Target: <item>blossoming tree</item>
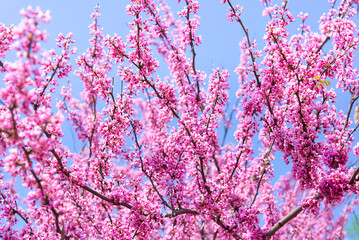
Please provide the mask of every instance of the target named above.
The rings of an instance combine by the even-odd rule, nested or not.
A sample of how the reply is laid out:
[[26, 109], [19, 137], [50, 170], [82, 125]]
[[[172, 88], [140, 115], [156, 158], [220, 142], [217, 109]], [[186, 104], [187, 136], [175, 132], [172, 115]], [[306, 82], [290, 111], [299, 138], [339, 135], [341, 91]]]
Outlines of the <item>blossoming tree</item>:
[[[353, 61], [359, 43], [358, 30], [354, 22], [358, 0], [329, 1], [330, 10], [322, 15], [319, 24], [320, 32], [313, 32], [306, 24], [307, 14], [291, 15], [287, 0], [275, 4], [268, 0], [262, 0], [269, 20], [264, 37], [265, 47], [260, 51], [241, 17], [242, 9], [231, 0], [222, 1], [228, 8], [227, 19], [243, 31], [245, 37], [241, 43], [241, 61], [233, 74], [225, 69], [214, 69], [208, 74], [196, 67], [196, 48], [202, 41], [197, 32], [199, 3], [195, 0], [177, 0], [184, 9], [174, 15], [164, 0], [130, 0], [126, 12], [132, 18], [127, 36], [104, 36], [99, 21], [99, 7], [95, 7], [92, 17], [90, 46], [85, 53], [77, 55], [72, 34], [59, 35], [56, 43], [58, 50], [45, 51], [40, 45], [48, 36], [40, 27], [40, 22], [50, 22], [50, 13], [30, 8], [21, 12], [24, 20], [17, 26], [0, 25], [0, 69], [3, 82], [0, 92], [0, 171], [0, 235], [2, 239], [288, 239], [342, 239], [345, 235], [344, 226], [350, 213], [357, 203], [355, 196], [359, 192], [358, 165], [350, 166], [349, 162], [359, 157], [359, 146], [354, 138], [359, 124], [351, 120], [354, 113], [359, 114], [359, 109], [353, 110], [359, 95], [359, 73]], [[84, 143], [80, 152], [70, 150], [63, 141], [63, 124], [66, 120], [72, 124], [78, 141]], [[228, 80], [231, 75], [239, 79], [240, 85], [236, 95], [238, 100], [233, 111], [227, 110], [229, 85]], [[290, 165], [291, 171], [273, 184], [274, 160]], [[345, 113], [336, 107], [338, 89], [351, 97]], [[79, 101], [72, 96], [71, 79], [79, 79], [84, 83]], [[301, 26], [297, 34], [289, 35], [287, 28], [293, 21], [301, 21]], [[230, 128], [235, 128], [234, 143], [228, 143], [226, 136]], [[16, 59], [12, 61], [4, 56], [9, 51], [17, 52]], [[159, 76], [159, 69], [168, 69], [168, 76]], [[339, 205], [343, 212], [334, 216], [333, 211]], [[22, 184], [22, 191], [14, 185], [14, 179]], [[114, 92], [114, 85], [121, 86], [121, 90]], [[62, 98], [54, 99], [59, 91]]]

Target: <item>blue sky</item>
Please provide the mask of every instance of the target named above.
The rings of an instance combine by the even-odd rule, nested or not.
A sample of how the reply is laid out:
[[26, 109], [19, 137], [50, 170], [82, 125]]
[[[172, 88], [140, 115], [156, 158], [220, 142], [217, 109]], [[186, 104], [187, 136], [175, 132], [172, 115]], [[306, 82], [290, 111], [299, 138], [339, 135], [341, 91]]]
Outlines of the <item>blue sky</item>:
[[[119, 1], [95, 1], [91, 0], [85, 1], [60, 1], [22, 0], [10, 1], [0, 0], [0, 21], [8, 25], [13, 24], [17, 24], [20, 20], [19, 10], [30, 5], [35, 7], [40, 6], [42, 10], [50, 10], [52, 14], [52, 19], [51, 23], [44, 26], [51, 35], [48, 46], [53, 47], [54, 40], [59, 32], [66, 34], [68, 32], [73, 32], [80, 52], [85, 49], [88, 39], [88, 26], [92, 20], [89, 17], [95, 5], [100, 3], [102, 16], [100, 22], [105, 29], [105, 33], [112, 34], [116, 32], [120, 35], [124, 36], [128, 33], [127, 24], [129, 19], [124, 12], [127, 1], [123, 0]], [[220, 5], [221, 0], [200, 0], [200, 6], [201, 26], [199, 30], [202, 35], [203, 43], [198, 49], [198, 65], [204, 70], [209, 69], [212, 65], [216, 66], [222, 66], [233, 70], [237, 65], [239, 61], [239, 52], [238, 43], [244, 35], [238, 24], [227, 22], [225, 15], [227, 11], [227, 5]], [[265, 28], [265, 25], [269, 18], [262, 16], [263, 7], [258, 0], [244, 0], [239, 1], [244, 7], [243, 17], [244, 23], [249, 29], [251, 39], [257, 39], [260, 47]], [[321, 11], [329, 8], [326, 0], [317, 0], [313, 1], [307, 0], [294, 0], [289, 2], [289, 6], [294, 16], [301, 11], [310, 13], [309, 22], [315, 24], [320, 16]], [[178, 5], [175, 0], [170, 0], [174, 6]], [[316, 25], [312, 29], [317, 30]]]

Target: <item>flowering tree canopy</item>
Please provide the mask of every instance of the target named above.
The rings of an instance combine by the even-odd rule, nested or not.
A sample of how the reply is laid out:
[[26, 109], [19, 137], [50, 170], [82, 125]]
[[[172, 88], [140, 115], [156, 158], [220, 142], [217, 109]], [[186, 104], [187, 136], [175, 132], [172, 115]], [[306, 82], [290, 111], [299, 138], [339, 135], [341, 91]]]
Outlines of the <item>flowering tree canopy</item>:
[[[93, 10], [90, 45], [86, 52], [77, 54], [72, 34], [59, 34], [55, 50], [45, 51], [41, 44], [49, 37], [41, 27], [50, 20], [50, 13], [31, 8], [21, 12], [23, 19], [17, 27], [0, 24], [0, 69], [2, 82], [0, 92], [0, 235], [2, 239], [237, 239], [341, 239], [345, 237], [344, 224], [358, 202], [355, 197], [359, 192], [359, 166], [351, 163], [359, 157], [359, 146], [355, 140], [359, 110], [355, 105], [359, 95], [359, 72], [353, 63], [359, 43], [358, 29], [354, 22], [357, 12], [358, 0], [329, 1], [330, 10], [322, 15], [319, 22], [320, 32], [314, 32], [305, 24], [308, 14], [292, 15], [287, 1], [273, 3], [269, 0], [261, 0], [268, 20], [263, 39], [264, 47], [260, 50], [241, 17], [244, 10], [232, 0], [221, 1], [228, 10], [227, 19], [245, 34], [240, 43], [241, 59], [234, 73], [220, 67], [206, 73], [196, 66], [196, 49], [201, 43], [198, 12], [199, 4], [196, 0], [177, 0], [183, 10], [174, 15], [165, 0], [130, 0], [125, 12], [131, 17], [128, 36], [104, 35], [98, 6]], [[77, 139], [84, 146], [77, 153], [63, 142], [65, 122], [71, 122]], [[239, 87], [236, 91], [237, 104], [229, 105], [229, 78], [238, 78]], [[290, 166], [290, 172], [274, 181], [274, 160]], [[79, 100], [73, 96], [71, 80], [82, 80], [83, 88]], [[337, 107], [339, 91], [351, 98], [344, 112]], [[288, 26], [296, 21], [301, 23], [297, 34], [289, 34]], [[227, 141], [228, 129], [234, 129], [234, 142]], [[16, 52], [16, 59], [5, 57], [6, 52]], [[342, 213], [334, 215], [333, 210], [339, 206]], [[21, 189], [15, 185], [16, 181], [22, 185]], [[113, 86], [121, 86], [117, 92]]]

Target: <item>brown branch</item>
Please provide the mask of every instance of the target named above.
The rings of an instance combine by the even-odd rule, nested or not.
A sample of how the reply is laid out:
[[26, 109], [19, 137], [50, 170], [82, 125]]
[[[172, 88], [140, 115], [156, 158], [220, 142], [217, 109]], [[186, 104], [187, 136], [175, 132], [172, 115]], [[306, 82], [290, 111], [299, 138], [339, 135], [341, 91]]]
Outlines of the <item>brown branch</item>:
[[62, 230], [60, 227], [59, 222], [59, 218], [61, 214], [57, 213], [54, 207], [51, 207], [50, 209], [54, 216], [55, 220], [55, 222], [56, 232], [60, 234], [61, 235], [61, 239], [63, 240], [64, 239], [69, 240], [70, 238], [70, 236], [68, 236], [65, 234], [64, 227], [64, 222], [62, 222]]
[[[265, 237], [270, 237], [272, 236], [281, 228], [292, 219], [296, 217], [297, 215], [303, 211], [303, 206], [298, 206], [293, 210], [276, 223], [265, 235]], [[350, 179], [348, 182], [349, 185], [353, 185], [355, 183], [357, 175], [359, 174], [359, 165], [355, 170]], [[323, 198], [324, 198], [324, 196], [320, 194], [318, 194], [314, 196], [313, 199], [317, 200]]]
[[356, 168], [349, 181], [349, 185], [353, 185], [355, 182], [356, 178], [359, 173], [359, 166], [357, 167]]
[[213, 221], [214, 221], [220, 226], [227, 231], [232, 234], [232, 236], [236, 239], [242, 239], [238, 234], [233, 232], [233, 229], [230, 229], [230, 227], [224, 224], [222, 220], [221, 221], [220, 216], [214, 216], [212, 217]]
[[28, 217], [24, 217], [19, 211], [14, 208], [12, 208], [12, 211], [16, 214], [20, 216], [27, 225], [28, 222]]
[[350, 102], [347, 113], [345, 123], [343, 127], [343, 131], [344, 131], [348, 124], [350, 116], [351, 111], [353, 106], [355, 102], [359, 97], [359, 96], [357, 96], [353, 93], [352, 92]]
[[80, 187], [96, 196], [101, 199], [114, 205], [121, 206], [123, 206], [129, 209], [132, 209], [133, 206], [132, 205], [125, 202], [118, 202], [111, 198], [105, 196], [91, 188], [87, 186], [82, 185], [74, 181], [75, 180], [70, 179], [70, 173], [65, 169], [63, 164], [62, 162], [62, 158], [58, 155], [54, 149], [50, 150], [50, 151], [54, 156], [57, 160], [58, 164], [59, 164], [60, 168], [59, 170], [66, 176], [68, 177], [70, 182]]
[[40, 105], [39, 101], [40, 101], [41, 98], [45, 92], [47, 88], [55, 76], [57, 71], [60, 67], [60, 63], [61, 63], [63, 59], [63, 55], [62, 54], [58, 62], [57, 63], [55, 68], [54, 68], [52, 73], [50, 77], [43, 88], [41, 92], [38, 96], [37, 101], [33, 104], [34, 106], [35, 113], [36, 112]]
[[[228, 119], [227, 118], [227, 123], [224, 127], [224, 134], [222, 140], [221, 146], [223, 147], [229, 130], [229, 125], [232, 120], [233, 116], [235, 111], [238, 106], [239, 102], [239, 98], [237, 98], [236, 102], [232, 109]], [[224, 123], [226, 121], [225, 116], [225, 115], [224, 113], [223, 119]]]
[[139, 152], [139, 156], [141, 165], [141, 169], [142, 171], [145, 175], [150, 181], [152, 186], [161, 200], [164, 205], [170, 209], [174, 210], [173, 209], [167, 202], [163, 197], [157, 188], [152, 178], [152, 173], [151, 175], [147, 174], [146, 170], [144, 168], [143, 160], [141, 156], [140, 149], [141, 151], [141, 145], [139, 144], [136, 132], [136, 129], [131, 120], [130, 122], [131, 126], [133, 130], [134, 137], [136, 145]]
[[[252, 64], [253, 65], [252, 68], [253, 68], [252, 71], [256, 79], [257, 86], [260, 87], [261, 85], [261, 83], [259, 79], [259, 75], [255, 67], [255, 58], [252, 50], [249, 50], [250, 56], [251, 56]], [[242, 21], [238, 15], [236, 15], [237, 21], [241, 26], [241, 27], [245, 34], [247, 40], [247, 44], [250, 49], [252, 44], [249, 37], [249, 33], [247, 29], [245, 27]], [[230, 7], [234, 14], [236, 14], [236, 11], [232, 4], [230, 0], [227, 0], [228, 3]]]
[[260, 185], [267, 168], [270, 162], [269, 160], [269, 156], [273, 147], [275, 140], [273, 139], [271, 144], [267, 150], [265, 158], [265, 164], [263, 170], [262, 170], [260, 178], [257, 184], [256, 192], [254, 197], [249, 207], [250, 209], [254, 203], [259, 192]]
[[[239, 164], [239, 161], [241, 156], [243, 152], [243, 150], [241, 150], [241, 151], [238, 156], [237, 155], [236, 162], [234, 168], [233, 168], [230, 176], [228, 180], [229, 182], [230, 178], [231, 180]], [[247, 136], [244, 136], [242, 140], [242, 144], [244, 144], [245, 140], [246, 142]], [[250, 129], [247, 129], [247, 133], [249, 130]]]
[[28, 221], [28, 217], [27, 216], [23, 216], [16, 208], [17, 208], [17, 204], [15, 199], [14, 201], [15, 203], [15, 207], [12, 207], [10, 202], [8, 201], [7, 201], [6, 197], [1, 191], [0, 189], [0, 196], [2, 197], [4, 202], [10, 206], [12, 212], [15, 214], [19, 215], [27, 225]]
[[113, 199], [107, 197], [101, 194], [89, 187], [74, 183], [77, 185], [87, 191], [91, 193], [101, 199], [112, 204], [117, 206], [121, 206], [125, 207], [129, 209], [132, 209], [133, 206], [132, 205], [125, 202], [117, 202]]
[[193, 27], [192, 27], [189, 16], [189, 4], [188, 0], [186, 0], [187, 8], [187, 12], [186, 17], [189, 29], [190, 44], [191, 48], [192, 56], [192, 69], [193, 69], [196, 80], [196, 85], [197, 89], [196, 100], [198, 104], [200, 100], [200, 90], [199, 83], [197, 75], [197, 71], [195, 65], [195, 61], [196, 55], [194, 43], [193, 44], [194, 40], [193, 38], [192, 31]]
[[[265, 235], [265, 237], [270, 237], [272, 236], [281, 228], [292, 219], [296, 217], [298, 214], [302, 212], [303, 208], [303, 206], [299, 206], [290, 212], [275, 224]], [[317, 200], [324, 197], [322, 195], [318, 194], [313, 197], [313, 199]]]
[[186, 214], [198, 215], [199, 213], [195, 210], [182, 208], [180, 209], [176, 209], [172, 211], [172, 212], [165, 215], [165, 217], [171, 218], [175, 217], [179, 215]]
[[[73, 183], [103, 200], [117, 206], [121, 206], [125, 207], [129, 209], [132, 209], [133, 207], [132, 205], [125, 202], [117, 202], [113, 199], [105, 196], [96, 191], [89, 187], [81, 185], [73, 181], [71, 182]], [[173, 212], [165, 215], [165, 217], [171, 217], [169, 218], [175, 217], [182, 214], [192, 214], [196, 215], [199, 214], [196, 210], [186, 209], [175, 209], [177, 210], [173, 210]], [[53, 150], [51, 151], [55, 153], [55, 158], [60, 159], [61, 159]], [[65, 173], [65, 175], [69, 176], [69, 173], [65, 172], [62, 170], [63, 173]], [[168, 205], [170, 204], [165, 205], [171, 209], [173, 209]], [[166, 203], [163, 198], [162, 197], [163, 203]]]
[[349, 133], [347, 137], [346, 142], [348, 142], [348, 139], [349, 141], [351, 135], [359, 128], [359, 122], [354, 129]]
[[318, 49], [317, 48], [316, 54], [320, 52], [324, 46], [330, 39], [330, 37], [326, 37], [326, 38]]
[[[167, 106], [175, 117], [179, 120], [179, 122], [184, 128], [190, 138], [191, 141], [195, 149], [196, 147], [197, 149], [197, 145], [193, 138], [191, 133], [189, 129], [188, 129], [186, 125], [183, 121], [182, 122], [180, 117], [177, 113], [171, 106], [167, 105]], [[154, 84], [153, 84], [148, 80], [146, 76], [143, 76], [144, 81], [153, 89], [159, 99], [165, 99], [164, 97], [160, 95], [156, 88]], [[206, 180], [204, 168], [204, 161], [203, 157], [199, 156], [201, 170], [200, 170], [203, 182], [206, 184]], [[208, 186], [205, 186], [205, 188], [210, 195], [211, 192]], [[140, 70], [141, 70], [140, 66], [139, 69]], [[167, 104], [169, 103], [167, 100]]]
[[[181, 60], [179, 57], [179, 52], [178, 47], [175, 47], [174, 44], [171, 43], [170, 40], [166, 34], [164, 28], [158, 20], [159, 15], [156, 15], [152, 9], [151, 8], [149, 4], [146, 4], [146, 6], [155, 20], [155, 22], [159, 28], [160, 29], [159, 34], [160, 32], [161, 37], [160, 37], [162, 41], [166, 47], [169, 51], [173, 51], [176, 55], [176, 58], [178, 62], [181, 62]], [[184, 69], [181, 70], [185, 73], [188, 83], [191, 84], [190, 77], [188, 71]], [[194, 65], [191, 67], [195, 69]], [[182, 84], [183, 87], [183, 85], [182, 80], [180, 80]], [[197, 87], [199, 87], [198, 82], [197, 83]], [[184, 92], [186, 93], [186, 91], [184, 88]], [[193, 62], [195, 62], [194, 59]]]

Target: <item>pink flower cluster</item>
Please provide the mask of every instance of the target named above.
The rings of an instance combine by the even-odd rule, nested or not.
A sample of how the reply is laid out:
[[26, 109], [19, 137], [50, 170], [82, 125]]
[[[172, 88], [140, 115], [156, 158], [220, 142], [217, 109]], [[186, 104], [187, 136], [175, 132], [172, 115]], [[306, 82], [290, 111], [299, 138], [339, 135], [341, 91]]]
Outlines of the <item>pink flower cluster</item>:
[[[230, 83], [233, 74], [227, 69], [214, 68], [208, 73], [197, 68], [197, 49], [203, 40], [199, 33], [199, 3], [195, 0], [178, 0], [181, 10], [175, 15], [165, 0], [130, 0], [125, 13], [131, 17], [128, 36], [104, 35], [101, 25], [100, 7], [96, 6], [91, 16], [89, 48], [77, 56], [72, 33], [58, 35], [57, 48], [46, 52], [41, 45], [49, 35], [40, 28], [50, 21], [50, 13], [30, 8], [21, 12], [24, 19], [18, 26], [7, 27], [0, 23], [0, 69], [3, 82], [0, 94], [0, 237], [5, 239], [267, 239], [333, 239], [346, 237], [343, 225], [359, 202], [355, 201], [345, 206], [346, 201], [359, 192], [358, 176], [359, 166], [350, 167], [351, 157], [359, 155], [359, 146], [354, 136], [359, 124], [350, 120], [359, 96], [358, 71], [354, 63], [359, 42], [355, 21], [357, 1], [329, 1], [330, 10], [320, 18], [319, 33], [312, 31], [306, 22], [309, 17], [305, 12], [293, 17], [287, 0], [279, 4], [266, 0], [260, 0], [266, 6], [263, 15], [270, 17], [263, 37], [264, 47], [260, 50], [241, 16], [246, 10], [230, 0], [220, 1], [228, 6], [227, 18], [234, 27], [243, 30], [245, 38], [240, 41], [240, 63], [234, 72], [238, 75], [239, 88], [234, 90]], [[347, 112], [338, 110], [336, 88], [351, 96]], [[278, 162], [289, 165], [291, 171], [274, 183]], [[79, 100], [72, 95], [73, 79], [81, 80], [83, 87]], [[70, 123], [75, 143], [82, 146], [77, 150], [64, 136]], [[232, 113], [227, 113], [231, 91], [236, 91], [237, 102]], [[13, 61], [6, 61], [7, 51], [14, 51], [18, 57]], [[298, 34], [290, 34], [289, 27], [299, 21]], [[226, 137], [233, 126], [234, 143], [229, 143]], [[344, 206], [343, 213], [334, 217], [335, 206]], [[61, 97], [54, 104], [57, 91]], [[15, 183], [22, 183], [21, 191]]]

